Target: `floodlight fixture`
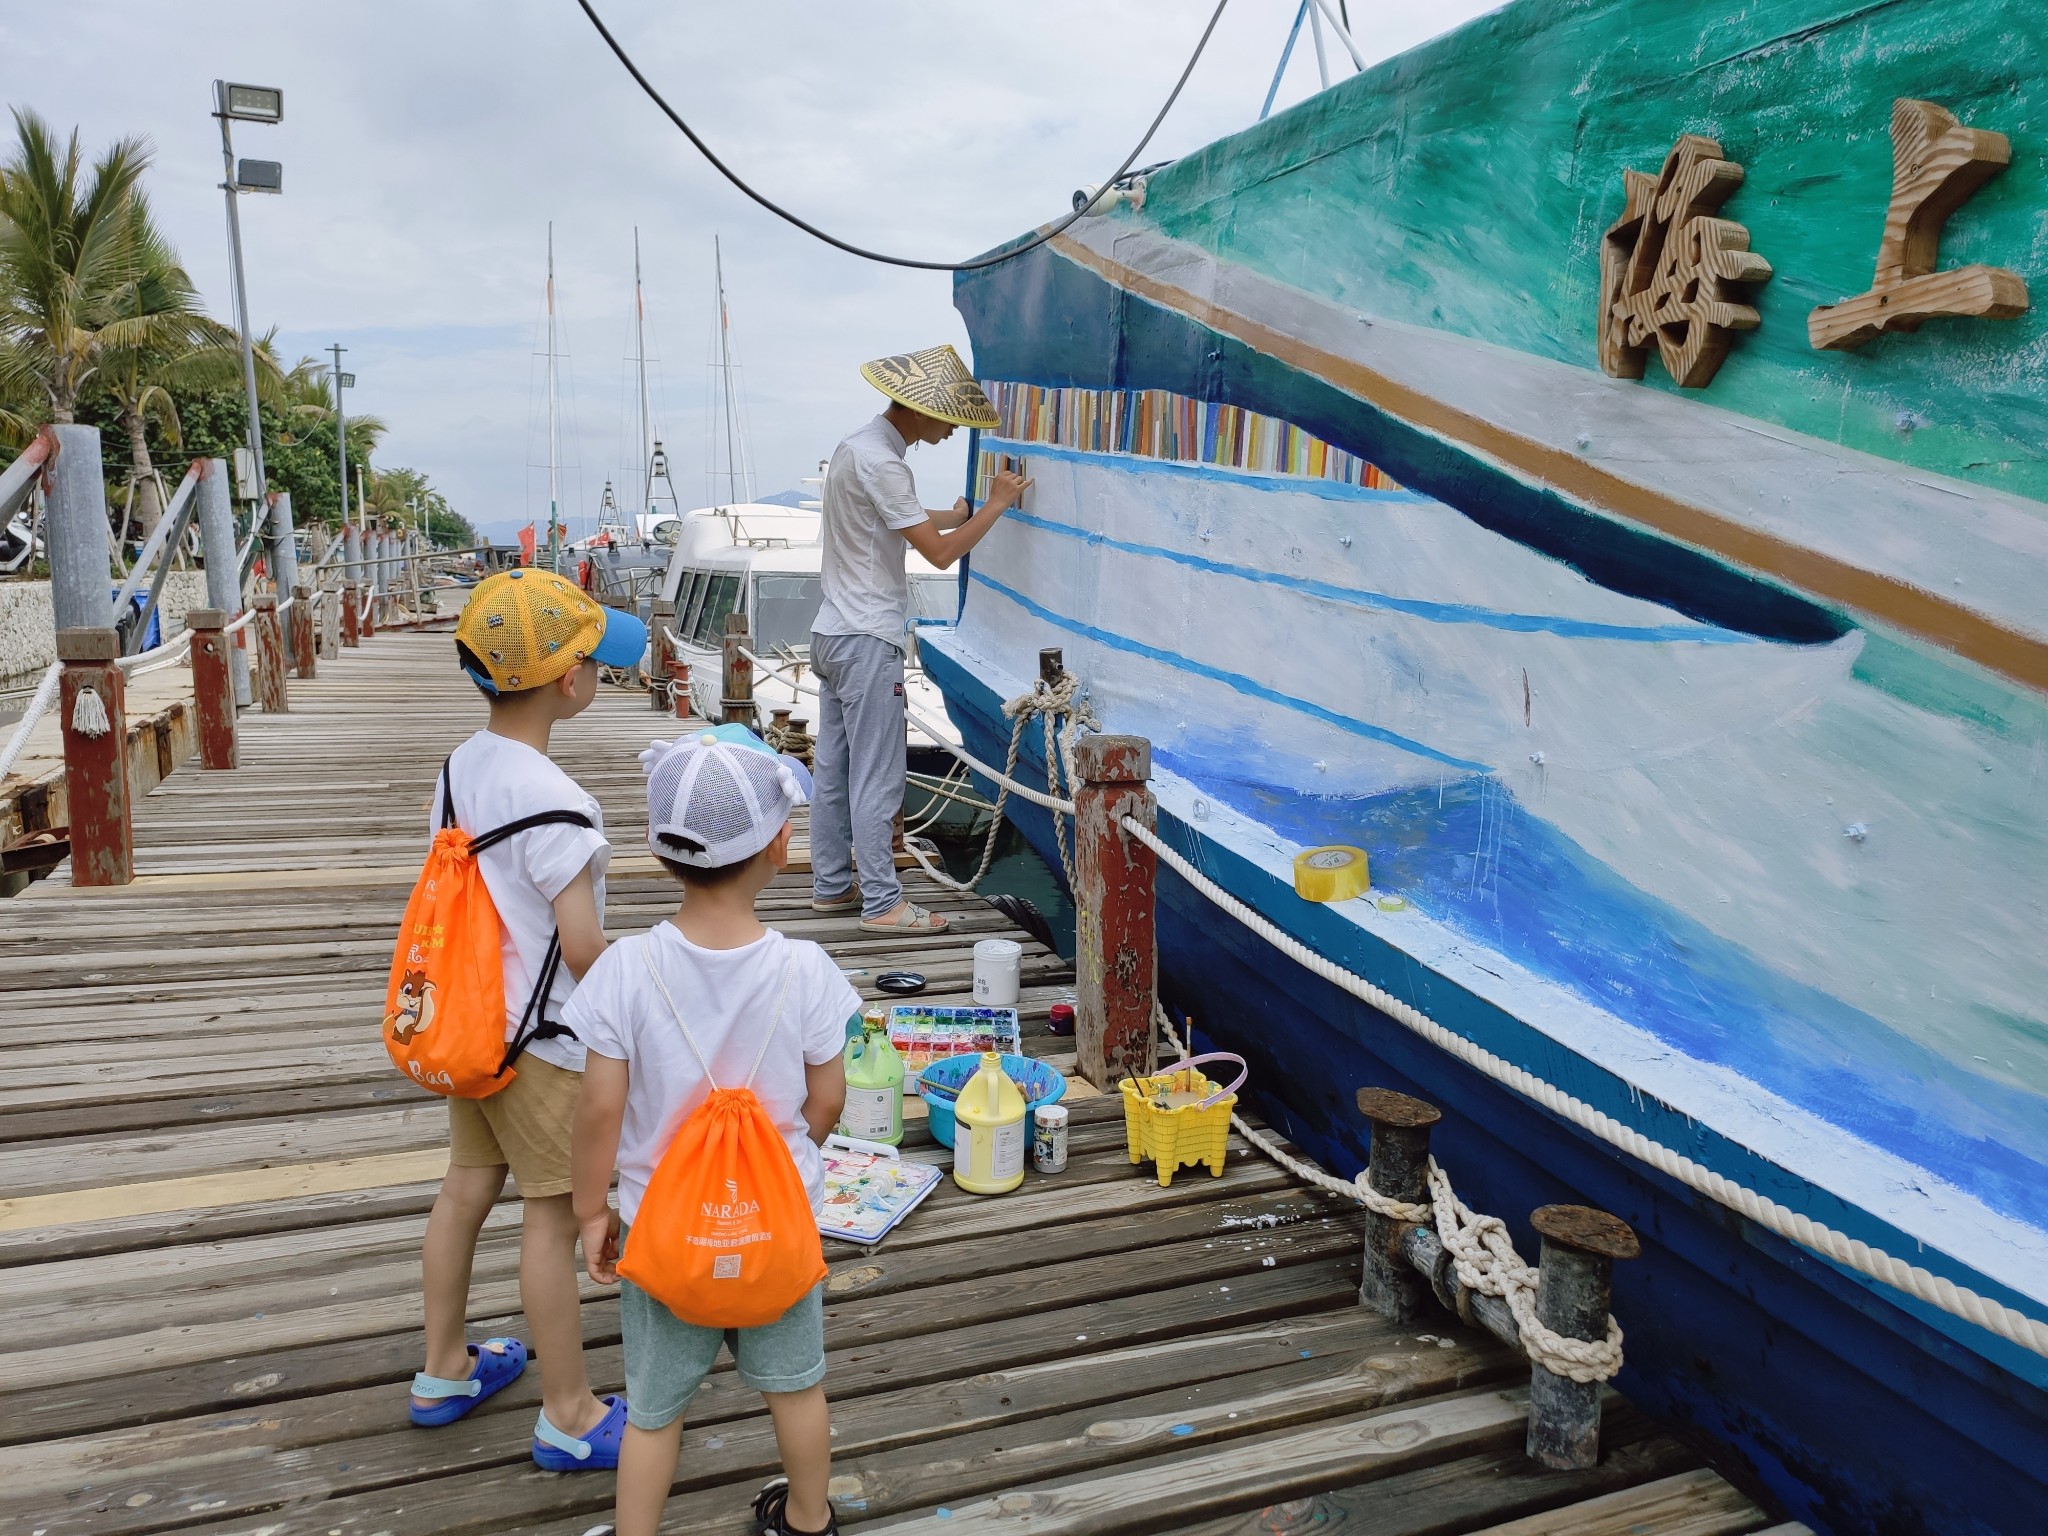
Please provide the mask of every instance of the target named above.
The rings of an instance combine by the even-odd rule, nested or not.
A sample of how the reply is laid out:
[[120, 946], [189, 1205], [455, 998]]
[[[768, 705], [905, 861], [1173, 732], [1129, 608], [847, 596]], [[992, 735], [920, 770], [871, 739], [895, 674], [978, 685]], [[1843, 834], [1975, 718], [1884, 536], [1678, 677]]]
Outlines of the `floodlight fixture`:
[[280, 162], [244, 158], [239, 160], [236, 175], [236, 187], [238, 191], [271, 194], [280, 194], [282, 189], [282, 168]]
[[282, 89], [217, 81], [215, 85], [216, 101], [216, 116], [237, 120], [273, 124], [280, 122], [282, 117]]
[[356, 388], [356, 375], [352, 372], [342, 372], [337, 375], [340, 388]]

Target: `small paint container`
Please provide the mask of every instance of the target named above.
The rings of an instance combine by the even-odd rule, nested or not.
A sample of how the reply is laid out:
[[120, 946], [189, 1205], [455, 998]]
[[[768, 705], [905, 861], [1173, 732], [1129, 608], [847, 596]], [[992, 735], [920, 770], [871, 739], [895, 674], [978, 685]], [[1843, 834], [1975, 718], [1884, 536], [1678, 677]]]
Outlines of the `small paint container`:
[[1021, 945], [1008, 939], [992, 938], [978, 941], [974, 946], [972, 995], [976, 1004], [985, 1007], [1010, 1007], [1016, 1004], [1019, 992]]
[[1067, 1163], [1068, 1133], [1068, 1110], [1061, 1104], [1038, 1105], [1033, 1114], [1033, 1163], [1038, 1173], [1053, 1174], [1063, 1171]]
[[1058, 1036], [1071, 1036], [1075, 1033], [1076, 1013], [1074, 1005], [1065, 1003], [1056, 1003], [1051, 1006], [1049, 1013], [1049, 1032]]

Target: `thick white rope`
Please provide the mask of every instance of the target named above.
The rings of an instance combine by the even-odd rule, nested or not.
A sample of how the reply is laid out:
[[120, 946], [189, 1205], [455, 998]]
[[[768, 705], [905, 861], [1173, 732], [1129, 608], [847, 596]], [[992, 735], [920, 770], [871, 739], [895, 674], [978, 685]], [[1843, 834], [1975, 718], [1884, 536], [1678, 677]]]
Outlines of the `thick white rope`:
[[25, 749], [30, 733], [58, 695], [63, 663], [53, 661], [45, 672], [5, 747], [0, 749], [0, 778], [4, 778]]
[[225, 626], [223, 633], [230, 636], [240, 633], [244, 630], [254, 621], [258, 610], [252, 607], [243, 612], [240, 617]]
[[1622, 1151], [1794, 1243], [2048, 1358], [2048, 1324], [1886, 1253], [1786, 1207], [1657, 1142], [1439, 1024], [1398, 997], [1307, 948], [1209, 878], [1141, 822], [1127, 815], [1120, 823], [1203, 896], [1300, 965], [1385, 1014], [1454, 1057]]
[[171, 641], [153, 649], [117, 659], [117, 664], [130, 680], [183, 661], [189, 649], [193, 633], [187, 628]]

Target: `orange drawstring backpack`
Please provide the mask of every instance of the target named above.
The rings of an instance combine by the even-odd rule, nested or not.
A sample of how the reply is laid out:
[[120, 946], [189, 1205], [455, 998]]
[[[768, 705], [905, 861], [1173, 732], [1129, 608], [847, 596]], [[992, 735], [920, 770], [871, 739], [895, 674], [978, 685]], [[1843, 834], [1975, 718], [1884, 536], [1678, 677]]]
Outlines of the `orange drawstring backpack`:
[[476, 860], [478, 855], [522, 831], [548, 824], [594, 825], [584, 813], [567, 809], [538, 813], [471, 837], [454, 823], [451, 758], [442, 770], [442, 821], [405, 911], [389, 975], [383, 1034], [388, 1053], [399, 1069], [420, 1086], [440, 1095], [475, 1099], [491, 1096], [513, 1080], [515, 1059], [535, 1040], [569, 1034], [565, 1026], [545, 1020], [545, 1007], [561, 962], [559, 934], [553, 935], [512, 1043], [505, 1042], [505, 995], [502, 960], [502, 925]]
[[793, 955], [786, 956], [775, 1009], [744, 1087], [718, 1088], [706, 1059], [673, 1001], [647, 949], [641, 953], [654, 982], [711, 1084], [710, 1096], [687, 1117], [663, 1153], [648, 1183], [616, 1270], [688, 1323], [711, 1328], [744, 1328], [771, 1324], [827, 1276], [821, 1240], [807, 1192], [782, 1134], [750, 1088], [780, 1023], [793, 971]]

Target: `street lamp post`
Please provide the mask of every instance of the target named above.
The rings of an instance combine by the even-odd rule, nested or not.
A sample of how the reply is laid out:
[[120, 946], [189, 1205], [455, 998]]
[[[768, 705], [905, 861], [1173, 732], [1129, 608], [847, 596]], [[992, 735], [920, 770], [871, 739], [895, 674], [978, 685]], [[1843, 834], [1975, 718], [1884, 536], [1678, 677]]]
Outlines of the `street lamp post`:
[[223, 181], [231, 255], [231, 276], [235, 299], [248, 414], [248, 436], [260, 509], [267, 482], [239, 224], [238, 197], [242, 191], [281, 193], [281, 169], [276, 162], [243, 161], [238, 171], [231, 140], [230, 121], [235, 120], [272, 124], [282, 121], [282, 90], [214, 81], [215, 113], [221, 128], [225, 177]]
[[342, 391], [355, 385], [355, 376], [341, 368], [341, 355], [347, 349], [339, 344], [333, 344], [329, 349], [334, 355], [333, 375], [335, 420], [336, 424], [341, 517], [343, 524], [347, 524], [349, 480], [345, 438], [346, 422]]

